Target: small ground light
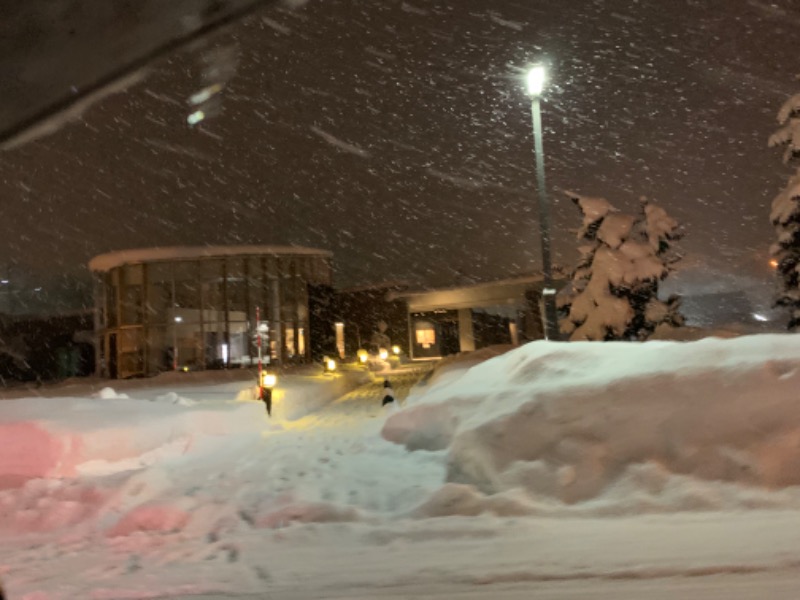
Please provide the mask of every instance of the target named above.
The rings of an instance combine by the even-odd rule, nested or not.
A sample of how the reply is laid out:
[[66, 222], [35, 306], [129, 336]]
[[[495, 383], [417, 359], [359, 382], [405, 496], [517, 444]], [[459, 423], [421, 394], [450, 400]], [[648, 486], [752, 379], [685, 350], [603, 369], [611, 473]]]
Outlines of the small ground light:
[[336, 361], [335, 360], [330, 358], [326, 358], [325, 361], [325, 367], [326, 371], [331, 372], [335, 371], [337, 367]]
[[395, 345], [392, 348], [392, 350], [393, 354], [398, 355], [400, 354], [401, 350], [399, 346]]
[[266, 388], [274, 388], [277, 383], [277, 375], [266, 371], [262, 371], [262, 386]]
[[385, 360], [388, 358], [389, 354], [387, 350], [388, 349], [382, 348], [379, 351], [379, 356], [381, 360]]
[[365, 364], [368, 360], [368, 351], [362, 349], [357, 351], [357, 356], [360, 363]]
[[267, 414], [271, 416], [272, 402], [272, 397], [273, 389], [277, 383], [277, 374], [266, 371], [260, 371], [259, 393], [259, 397], [265, 404]]
[[777, 259], [771, 259], [769, 262], [770, 267], [774, 269], [776, 269], [779, 265]]

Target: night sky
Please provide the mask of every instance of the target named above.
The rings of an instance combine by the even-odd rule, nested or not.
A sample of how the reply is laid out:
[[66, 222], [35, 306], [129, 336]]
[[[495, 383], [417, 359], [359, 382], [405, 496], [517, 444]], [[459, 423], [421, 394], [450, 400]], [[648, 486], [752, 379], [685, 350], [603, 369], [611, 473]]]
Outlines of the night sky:
[[[548, 185], [554, 205], [555, 262], [569, 267], [574, 259], [579, 213], [559, 189], [605, 197], [620, 208], [632, 208], [640, 196], [652, 197], [686, 225], [683, 249], [695, 284], [710, 279], [746, 289], [768, 279], [767, 252], [774, 235], [768, 221], [769, 203], [791, 174], [778, 151], [765, 147], [781, 103], [798, 88], [800, 61], [796, 47], [800, 8], [794, 0], [609, 0], [601, 1], [499, 0], [399, 1], [312, 0], [297, 10], [272, 6], [201, 44], [154, 64], [142, 83], [103, 100], [54, 135], [0, 154], [0, 195], [3, 199], [0, 245], [6, 261], [30, 283], [57, 272], [74, 273], [95, 254], [117, 249], [158, 245], [252, 243], [305, 245], [334, 251], [339, 286], [397, 280], [438, 286], [503, 277], [536, 270], [539, 250], [530, 109], [520, 76], [525, 65], [543, 58], [553, 73], [543, 106]], [[219, 112], [193, 129], [187, 125], [188, 97], [208, 84], [208, 64], [236, 67], [220, 97]]]

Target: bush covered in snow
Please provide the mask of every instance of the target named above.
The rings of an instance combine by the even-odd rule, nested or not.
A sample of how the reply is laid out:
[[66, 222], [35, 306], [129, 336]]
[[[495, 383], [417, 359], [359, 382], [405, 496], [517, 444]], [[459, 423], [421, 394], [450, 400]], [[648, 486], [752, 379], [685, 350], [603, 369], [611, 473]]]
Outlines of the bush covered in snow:
[[[782, 192], [773, 200], [770, 218], [776, 230], [777, 240], [771, 247], [770, 252], [777, 265], [779, 277], [779, 290], [776, 300], [776, 305], [788, 307], [792, 310], [788, 328], [795, 329], [800, 325], [800, 165]], [[800, 154], [800, 93], [789, 99], [779, 111], [778, 119], [782, 127], [769, 138], [769, 146], [785, 146], [784, 163], [796, 162]]]
[[561, 313], [560, 328], [572, 340], [646, 340], [660, 323], [675, 326], [682, 325], [683, 320], [678, 311], [678, 297], [671, 297], [665, 302], [658, 298], [659, 284], [673, 269], [673, 264], [680, 258], [674, 253], [671, 242], [680, 237], [678, 223], [668, 215], [664, 209], [643, 198], [638, 215], [621, 214], [605, 199], [570, 195], [583, 213], [583, 224], [578, 233], [578, 238], [589, 243], [580, 248], [581, 258], [574, 272], [570, 289], [558, 299]]

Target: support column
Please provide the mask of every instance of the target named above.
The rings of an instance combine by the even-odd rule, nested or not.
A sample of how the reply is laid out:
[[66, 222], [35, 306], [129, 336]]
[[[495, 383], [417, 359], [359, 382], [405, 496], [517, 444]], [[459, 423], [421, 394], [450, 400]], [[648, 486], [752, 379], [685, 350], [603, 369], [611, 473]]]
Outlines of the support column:
[[518, 324], [516, 320], [510, 320], [509, 323], [509, 331], [511, 340], [511, 344], [516, 347], [519, 346], [519, 333]]
[[458, 309], [459, 340], [461, 352], [472, 351], [476, 350], [472, 316], [472, 309]]
[[244, 287], [245, 313], [245, 326], [246, 352], [248, 360], [248, 366], [251, 366], [253, 361], [252, 352], [252, 341], [255, 331], [254, 320], [252, 320], [255, 311], [251, 308], [251, 298], [250, 289], [251, 285], [250, 270], [250, 257], [244, 257], [240, 259], [243, 261]]
[[271, 339], [275, 341], [276, 357], [278, 364], [283, 364], [285, 352], [283, 345], [283, 336], [281, 314], [280, 288], [281, 284], [280, 279], [280, 272], [278, 276], [271, 279], [271, 292], [272, 298], [271, 307], [271, 318], [272, 322], [271, 331]]
[[[193, 264], [196, 271], [196, 278], [199, 283], [198, 288], [198, 297], [200, 321], [199, 325], [200, 329], [200, 353], [202, 369], [206, 370], [208, 361], [207, 344], [205, 326], [206, 301], [204, 271], [202, 262], [197, 262]], [[173, 281], [175, 276], [173, 268]]]
[[94, 297], [95, 301], [94, 320], [94, 345], [95, 367], [95, 375], [99, 377], [107, 377], [107, 372], [104, 372], [105, 368], [106, 354], [106, 345], [105, 340], [107, 328], [107, 308], [105, 274], [99, 276], [92, 274], [95, 279], [94, 284]]
[[411, 312], [407, 308], [407, 315], [408, 337], [408, 353], [411, 360], [414, 360], [415, 356], [414, 355], [415, 342], [413, 321]]
[[114, 349], [115, 379], [120, 379], [121, 363], [121, 354], [120, 349], [123, 341], [122, 336], [123, 315], [122, 298], [124, 279], [124, 267], [120, 267], [116, 269], [116, 286], [113, 288], [115, 296], [113, 300], [116, 308], [115, 338], [116, 342]]
[[149, 316], [148, 306], [149, 302], [149, 271], [147, 263], [142, 265], [142, 289], [141, 306], [143, 357], [143, 369], [145, 375], [151, 375], [150, 362], [150, 355]]

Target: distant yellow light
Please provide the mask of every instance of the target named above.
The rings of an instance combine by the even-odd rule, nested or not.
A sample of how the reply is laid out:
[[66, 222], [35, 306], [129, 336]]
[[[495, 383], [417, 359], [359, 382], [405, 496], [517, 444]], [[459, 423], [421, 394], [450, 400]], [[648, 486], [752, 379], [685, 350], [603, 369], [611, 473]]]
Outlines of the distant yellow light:
[[779, 264], [777, 260], [778, 259], [771, 259], [769, 262], [770, 268], [771, 266], [774, 270], [775, 269], [777, 268]]
[[276, 386], [277, 382], [277, 375], [266, 371], [262, 371], [261, 376], [261, 381], [262, 387], [268, 388], [272, 388]]
[[379, 351], [379, 355], [380, 359], [385, 360], [388, 358], [389, 354], [387, 350], [388, 349], [382, 348]]
[[337, 366], [336, 361], [333, 359], [326, 359], [325, 366], [326, 364], [326, 369], [331, 372], [336, 370]]
[[398, 355], [400, 354], [401, 350], [399, 346], [398, 345], [394, 345], [392, 348], [392, 350], [393, 354]]
[[362, 349], [357, 351], [358, 360], [363, 364], [367, 362], [368, 360], [368, 352]]
[[181, 369], [185, 372], [188, 372], [189, 371], [189, 367], [187, 366], [185, 366]]

